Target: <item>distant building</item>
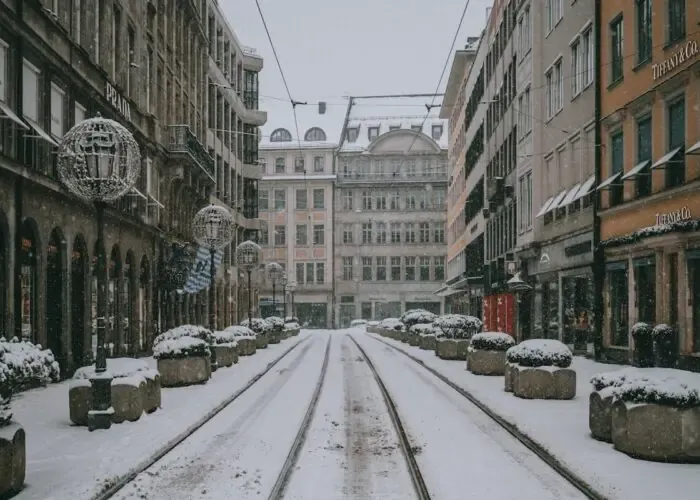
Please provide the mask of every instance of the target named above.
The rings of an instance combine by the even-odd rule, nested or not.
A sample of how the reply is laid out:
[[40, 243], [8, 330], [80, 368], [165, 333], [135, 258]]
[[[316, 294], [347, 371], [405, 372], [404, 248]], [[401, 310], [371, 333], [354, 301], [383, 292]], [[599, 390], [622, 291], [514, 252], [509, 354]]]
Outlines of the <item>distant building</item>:
[[336, 159], [337, 187], [335, 194], [335, 297], [337, 325], [347, 326], [353, 318], [378, 319], [398, 316], [408, 309], [420, 307], [439, 313], [443, 311], [443, 298], [435, 294], [445, 279], [446, 246], [445, 241], [445, 203], [447, 180], [447, 121], [439, 118], [438, 108], [432, 109], [425, 120], [426, 105], [431, 103], [432, 95], [427, 96], [361, 97], [350, 98]]

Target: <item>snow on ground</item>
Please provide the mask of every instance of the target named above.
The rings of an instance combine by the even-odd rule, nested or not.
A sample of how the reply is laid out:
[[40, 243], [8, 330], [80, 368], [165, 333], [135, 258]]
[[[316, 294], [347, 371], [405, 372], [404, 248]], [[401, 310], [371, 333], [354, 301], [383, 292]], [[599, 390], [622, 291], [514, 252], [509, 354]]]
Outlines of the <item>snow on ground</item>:
[[340, 498], [368, 500], [372, 499], [393, 500], [403, 500], [415, 497], [408, 472], [380, 391], [359, 352], [347, 336], [334, 338], [325, 382], [316, 412], [309, 429], [304, 447], [285, 494], [286, 500], [330, 500]]
[[[178, 388], [162, 388], [162, 408], [149, 415], [143, 415], [139, 421], [113, 425], [110, 430], [89, 432], [86, 427], [73, 426], [69, 421], [68, 400], [69, 381], [21, 393], [13, 398], [12, 407], [15, 420], [23, 426], [27, 434], [26, 442], [27, 472], [25, 489], [15, 498], [19, 500], [31, 499], [56, 500], [89, 498], [100, 490], [103, 485], [125, 474], [183, 432], [228, 397], [240, 389], [253, 377], [265, 369], [268, 364], [293, 345], [309, 336], [309, 331], [303, 331], [300, 335], [259, 351], [252, 357], [241, 357], [239, 364], [218, 370], [207, 384]], [[155, 368], [156, 362], [151, 357], [148, 361]]]
[[467, 496], [471, 498], [493, 498], [509, 500], [581, 499], [583, 495], [465, 398], [456, 397], [454, 390], [390, 347], [382, 345], [361, 334], [353, 334], [371, 359], [395, 402], [402, 422], [417, 452], [416, 459], [432, 497], [444, 500], [462, 500]]
[[[592, 375], [617, 369], [622, 365], [603, 364], [581, 357], [575, 357], [571, 366], [577, 373], [577, 397], [569, 401], [524, 400], [504, 391], [504, 377], [475, 376], [466, 371], [466, 363], [462, 361], [447, 361], [439, 359], [432, 351], [421, 350], [390, 339], [382, 339], [419, 359], [472, 394], [483, 403], [552, 453], [559, 461], [610, 500], [649, 500], [671, 496], [676, 500], [696, 500], [700, 489], [700, 465], [660, 463], [634, 459], [614, 449], [611, 444], [600, 442], [591, 438], [588, 426], [588, 400], [592, 387], [589, 381]], [[364, 334], [368, 337], [382, 338], [373, 334]], [[454, 390], [454, 398], [461, 398]]]
[[315, 337], [286, 358], [247, 392], [150, 469], [141, 474], [114, 498], [123, 499], [162, 500], [192, 498], [215, 500], [266, 498], [273, 487], [285, 461], [312, 396], [322, 366], [326, 345], [326, 339]]

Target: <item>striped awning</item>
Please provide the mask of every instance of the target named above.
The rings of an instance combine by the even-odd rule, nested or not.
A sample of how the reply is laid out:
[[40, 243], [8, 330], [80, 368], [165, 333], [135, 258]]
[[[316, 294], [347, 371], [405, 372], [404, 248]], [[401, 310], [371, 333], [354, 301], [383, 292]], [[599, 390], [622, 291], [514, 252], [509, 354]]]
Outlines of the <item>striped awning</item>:
[[[200, 246], [197, 251], [196, 258], [191, 269], [185, 286], [182, 290], [178, 290], [179, 293], [196, 293], [209, 287], [211, 282], [211, 255], [210, 250], [204, 247]], [[214, 276], [223, 260], [223, 250], [217, 250], [214, 259]]]

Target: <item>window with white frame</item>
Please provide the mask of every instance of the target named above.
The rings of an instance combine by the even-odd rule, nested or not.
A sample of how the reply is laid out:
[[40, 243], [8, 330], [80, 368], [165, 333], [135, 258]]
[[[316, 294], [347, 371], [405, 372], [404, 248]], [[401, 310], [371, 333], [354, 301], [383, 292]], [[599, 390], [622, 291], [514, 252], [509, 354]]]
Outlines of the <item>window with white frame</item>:
[[391, 243], [400, 243], [401, 241], [401, 224], [399, 223], [391, 223], [390, 226], [391, 239]]
[[387, 242], [387, 228], [386, 223], [382, 222], [378, 222], [380, 223], [377, 223], [377, 243], [380, 244], [386, 244]]
[[580, 69], [582, 76], [582, 88], [584, 89], [592, 83], [594, 78], [594, 49], [593, 45], [594, 41], [592, 30], [593, 30], [592, 26], [588, 26], [581, 34], [581, 60]]
[[9, 72], [8, 69], [8, 45], [0, 38], [0, 101], [6, 101], [7, 93], [8, 92], [6, 83]]
[[325, 209], [325, 190], [322, 188], [313, 189], [313, 205], [314, 209]]
[[519, 20], [518, 25], [519, 42], [519, 46], [521, 57], [529, 51], [531, 47], [531, 33], [530, 8], [528, 5], [524, 10]]
[[440, 210], [445, 210], [445, 198], [446, 194], [444, 190], [439, 188], [433, 188], [433, 208]]
[[313, 244], [317, 246], [325, 245], [325, 226], [322, 224], [318, 225], [313, 225]]
[[65, 95], [65, 91], [52, 82], [51, 87], [51, 100], [50, 107], [51, 111], [50, 116], [51, 120], [50, 125], [50, 133], [56, 138], [62, 138], [64, 134]]
[[391, 257], [391, 281], [401, 281], [401, 257]]
[[380, 257], [376, 257], [376, 281], [387, 281], [387, 257], [382, 256]]
[[440, 281], [444, 280], [445, 276], [445, 256], [435, 256], [434, 259], [434, 278], [436, 281]]
[[405, 281], [415, 281], [416, 277], [416, 257], [404, 257], [405, 267]]
[[266, 222], [261, 227], [260, 242], [262, 246], [266, 246], [269, 245], [269, 228]]
[[285, 171], [285, 158], [283, 157], [277, 157], [275, 161], [275, 173], [284, 173]]
[[434, 234], [434, 242], [437, 243], [445, 243], [445, 223], [443, 222], [437, 222], [435, 223]]
[[39, 92], [38, 94], [39, 85], [40, 71], [25, 59], [23, 65], [23, 95], [22, 108], [23, 116], [38, 125], [39, 107]]
[[343, 269], [343, 281], [352, 281], [354, 277], [353, 274], [353, 257], [342, 257]]
[[352, 244], [353, 242], [353, 228], [352, 224], [345, 224], [344, 223], [342, 232], [343, 238], [343, 243], [346, 244]]
[[258, 192], [258, 206], [259, 210], [268, 210], [269, 208], [269, 190], [265, 189], [260, 189]]
[[553, 117], [562, 107], [562, 61], [560, 57], [547, 72], [545, 76], [546, 86], [546, 96], [547, 118]]
[[582, 90], [582, 85], [583, 75], [581, 71], [582, 56], [581, 39], [577, 36], [573, 42], [572, 42], [570, 47], [571, 55], [571, 96], [573, 100]]
[[368, 244], [372, 243], [372, 224], [370, 223], [363, 223], [362, 226], [362, 243], [364, 244]]
[[324, 284], [325, 280], [325, 263], [321, 262], [317, 262], [316, 265], [316, 284]]
[[422, 243], [428, 243], [430, 240], [430, 232], [429, 227], [430, 227], [428, 222], [422, 222], [420, 223], [419, 224], [419, 228], [418, 232], [419, 236], [419, 242]]
[[304, 246], [308, 245], [308, 226], [305, 224], [296, 224], [296, 246]]
[[389, 195], [389, 206], [390, 210], [399, 210], [400, 205], [399, 198], [400, 200], [400, 195], [398, 191], [394, 191], [396, 192], [391, 192]]
[[295, 167], [295, 173], [304, 173], [305, 171], [305, 160], [303, 156], [296, 156], [295, 159], [294, 163]]
[[405, 235], [404, 242], [407, 243], [415, 243], [416, 241], [415, 227], [414, 223], [406, 223], [405, 226]]
[[380, 192], [376, 192], [376, 196], [375, 200], [376, 204], [375, 209], [378, 210], [386, 210], [387, 208], [387, 204], [386, 193], [382, 191], [378, 191]]
[[318, 156], [314, 157], [314, 172], [317, 173], [323, 173], [325, 169], [325, 158], [322, 156]]
[[286, 207], [286, 189], [275, 189], [274, 192], [275, 206], [275, 210], [284, 210]]
[[296, 263], [295, 267], [296, 269], [296, 280], [297, 284], [302, 285], [305, 283], [304, 267], [304, 263]]
[[346, 210], [352, 210], [353, 208], [353, 192], [348, 190], [343, 193], [343, 209]]
[[372, 281], [373, 276], [372, 275], [372, 257], [362, 257], [362, 277], [363, 281]]
[[430, 281], [430, 268], [431, 258], [428, 256], [420, 256], [419, 259], [419, 277], [420, 281]]
[[275, 225], [274, 228], [274, 238], [275, 246], [282, 246], [286, 245], [286, 229], [284, 225]]
[[561, 19], [563, 15], [562, 0], [546, 0], [545, 13], [546, 31], [548, 35], [554, 28]]
[[372, 208], [372, 193], [369, 191], [363, 191], [362, 194], [363, 210], [371, 210]]

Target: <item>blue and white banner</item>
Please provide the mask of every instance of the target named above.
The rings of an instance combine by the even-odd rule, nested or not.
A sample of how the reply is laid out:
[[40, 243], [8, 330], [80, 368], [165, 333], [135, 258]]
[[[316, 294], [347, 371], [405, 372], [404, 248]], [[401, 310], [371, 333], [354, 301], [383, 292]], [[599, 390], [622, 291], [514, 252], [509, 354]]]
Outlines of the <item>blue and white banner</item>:
[[[209, 287], [211, 282], [211, 254], [209, 249], [200, 246], [197, 251], [196, 258], [185, 285], [184, 289], [178, 291], [178, 293], [196, 293]], [[214, 259], [214, 276], [223, 260], [223, 250], [217, 250]]]

